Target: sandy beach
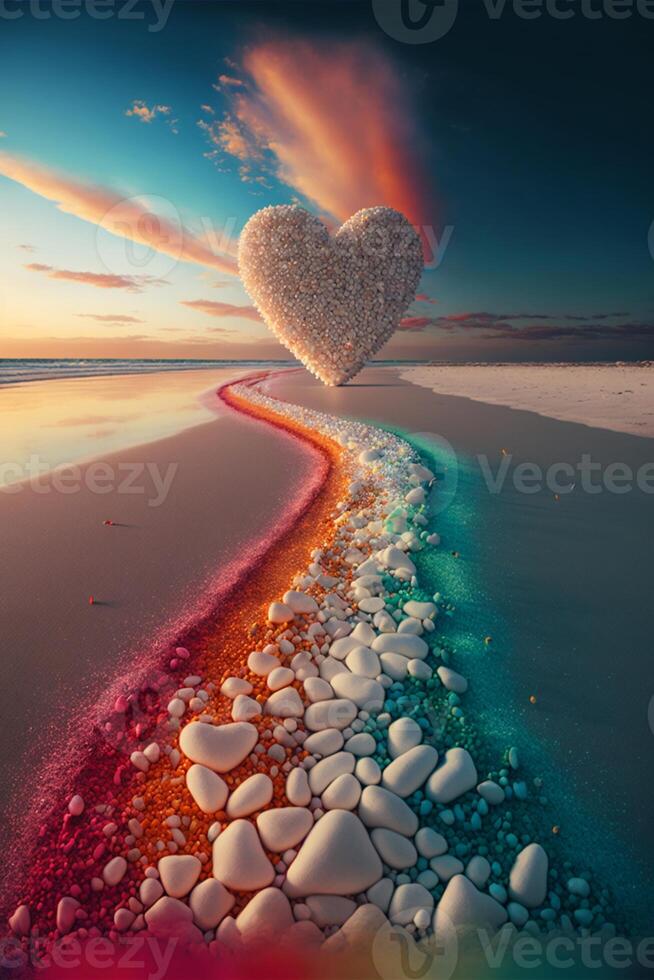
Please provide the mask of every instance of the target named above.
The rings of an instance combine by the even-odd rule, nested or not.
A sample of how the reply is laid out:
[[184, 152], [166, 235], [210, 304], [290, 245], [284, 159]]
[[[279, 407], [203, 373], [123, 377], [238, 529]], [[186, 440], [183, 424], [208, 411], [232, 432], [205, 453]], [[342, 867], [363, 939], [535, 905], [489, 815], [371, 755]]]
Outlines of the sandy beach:
[[640, 364], [477, 364], [410, 367], [401, 371], [402, 378], [411, 383], [429, 388], [436, 392], [538, 413], [552, 418], [652, 438], [654, 433], [654, 366], [647, 362]]

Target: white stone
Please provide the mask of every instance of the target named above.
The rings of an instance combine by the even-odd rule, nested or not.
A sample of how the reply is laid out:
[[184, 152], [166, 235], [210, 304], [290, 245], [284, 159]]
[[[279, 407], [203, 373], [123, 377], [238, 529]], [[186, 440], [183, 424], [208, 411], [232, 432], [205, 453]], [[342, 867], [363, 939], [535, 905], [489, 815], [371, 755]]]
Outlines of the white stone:
[[282, 718], [301, 717], [304, 713], [304, 706], [297, 690], [292, 687], [286, 687], [281, 690], [276, 691], [267, 699], [264, 709], [264, 714]]
[[418, 659], [423, 660], [427, 657], [429, 650], [427, 643], [419, 636], [407, 633], [383, 633], [372, 642], [372, 649], [379, 653], [397, 653], [410, 659]]
[[397, 887], [393, 894], [388, 911], [389, 920], [394, 924], [407, 925], [413, 921], [416, 914], [419, 910], [428, 910], [430, 914], [434, 906], [434, 899], [428, 890], [418, 883], [406, 883]]
[[453, 855], [445, 854], [430, 859], [430, 867], [438, 876], [440, 880], [447, 881], [455, 875], [459, 875], [463, 871], [464, 867], [463, 863]]
[[164, 893], [163, 887], [160, 881], [156, 878], [145, 878], [142, 882], [139, 889], [139, 897], [142, 904], [147, 908], [154, 904], [158, 899], [162, 897]]
[[329, 647], [330, 656], [337, 660], [343, 661], [352, 650], [356, 649], [362, 645], [360, 640], [354, 638], [353, 635], [334, 640]]
[[333, 689], [327, 680], [319, 677], [309, 677], [304, 680], [303, 685], [306, 697], [309, 702], [314, 703], [332, 699], [334, 695]]
[[414, 845], [404, 836], [394, 831], [383, 828], [376, 828], [371, 831], [371, 838], [375, 847], [385, 864], [396, 870], [403, 870], [412, 868], [416, 863], [418, 856]]
[[247, 722], [261, 715], [262, 711], [261, 705], [254, 699], [246, 695], [238, 695], [234, 699], [231, 713], [232, 719], [236, 722]]
[[267, 617], [269, 622], [273, 624], [283, 624], [292, 621], [294, 618], [294, 613], [292, 608], [288, 605], [282, 602], [272, 602], [269, 607]]
[[351, 651], [347, 656], [345, 662], [348, 668], [353, 673], [365, 677], [373, 679], [377, 677], [381, 670], [379, 657], [375, 652], [366, 647], [360, 646]]
[[503, 788], [498, 784], [491, 780], [486, 780], [477, 785], [477, 792], [491, 805], [497, 805], [502, 803], [506, 797]]
[[215, 928], [234, 905], [235, 897], [215, 878], [209, 878], [199, 883], [192, 891], [189, 899], [189, 903], [195, 923], [203, 932]]
[[478, 888], [482, 889], [486, 884], [491, 873], [491, 866], [487, 859], [483, 856], [479, 855], [475, 855], [468, 863], [465, 869], [465, 874], [473, 883]]
[[318, 731], [328, 728], [334, 728], [343, 729], [349, 726], [357, 715], [358, 711], [357, 706], [351, 700], [344, 698], [338, 698], [330, 701], [325, 701], [310, 705], [306, 710], [304, 716], [305, 727], [310, 731]]
[[353, 773], [356, 761], [354, 756], [350, 753], [341, 751], [327, 757], [316, 764], [309, 772], [309, 784], [313, 794], [318, 796], [339, 776], [345, 773]]
[[338, 698], [348, 699], [360, 708], [364, 708], [369, 711], [381, 709], [386, 696], [383, 687], [376, 681], [366, 677], [362, 677], [349, 673], [342, 673], [335, 676], [331, 682], [332, 687]]
[[389, 926], [386, 918], [379, 907], [373, 904], [366, 904], [359, 906], [339, 930], [327, 939], [321, 948], [321, 952], [328, 954], [335, 954], [351, 956], [360, 954], [370, 955], [371, 948], [374, 941], [374, 937], [380, 934], [381, 930]]
[[382, 653], [380, 656], [381, 667], [384, 673], [394, 681], [400, 681], [404, 680], [408, 672], [408, 666], [409, 662], [408, 658], [396, 653]]
[[465, 876], [458, 874], [450, 880], [435, 910], [433, 922], [434, 933], [437, 941], [446, 943], [452, 939], [453, 931], [480, 929], [489, 929], [495, 932], [507, 919], [507, 914], [503, 906], [488, 895], [481, 893]]
[[169, 855], [160, 859], [157, 866], [162, 884], [167, 894], [173, 898], [181, 898], [187, 895], [195, 885], [199, 877], [202, 866], [198, 858], [192, 855]]
[[285, 791], [287, 799], [292, 805], [304, 807], [310, 803], [312, 795], [306, 771], [300, 768], [295, 768], [290, 771], [286, 780]]
[[392, 722], [388, 727], [387, 736], [388, 750], [392, 759], [396, 759], [402, 754], [417, 746], [422, 742], [423, 736], [423, 731], [419, 724], [413, 719], [409, 717], [401, 717]]
[[145, 920], [150, 931], [155, 935], [164, 937], [186, 935], [188, 929], [192, 924], [193, 914], [189, 906], [180, 900], [165, 895], [157, 901], [145, 913]]
[[415, 600], [408, 600], [403, 606], [403, 611], [409, 616], [422, 620], [435, 616], [437, 612], [437, 607], [433, 601], [423, 602]]
[[547, 895], [548, 855], [539, 843], [530, 843], [518, 853], [510, 873], [509, 884], [509, 894], [512, 899], [528, 908], [534, 908], [543, 904]]
[[229, 889], [240, 891], [257, 891], [271, 884], [275, 876], [275, 872], [264, 851], [254, 826], [247, 820], [237, 819], [226, 827], [213, 844], [213, 876]]
[[417, 659], [413, 659], [408, 661], [407, 667], [409, 675], [420, 680], [427, 680], [431, 678], [433, 673], [432, 668], [423, 661]]
[[467, 750], [459, 747], [455, 747], [446, 751], [444, 761], [428, 780], [426, 790], [427, 797], [434, 802], [445, 804], [454, 800], [476, 786], [478, 777], [473, 760]]
[[291, 897], [301, 897], [315, 894], [348, 895], [357, 894], [373, 885], [382, 875], [382, 865], [364, 826], [354, 814], [344, 810], [333, 810], [324, 814], [309, 833], [287, 873], [286, 890]]
[[340, 673], [348, 673], [349, 671], [344, 662], [338, 660], [328, 655], [320, 664], [319, 669], [320, 678], [330, 683], [333, 677]]
[[236, 922], [238, 929], [243, 941], [247, 944], [258, 943], [262, 942], [268, 944], [279, 939], [283, 933], [293, 925], [294, 920], [290, 904], [285, 894], [277, 888], [269, 887], [259, 892], [252, 898], [238, 916]]
[[313, 895], [306, 898], [306, 904], [310, 910], [312, 920], [320, 927], [342, 925], [352, 914], [356, 908], [356, 903], [350, 899], [333, 895]]
[[380, 784], [381, 780], [381, 770], [378, 763], [373, 759], [368, 757], [358, 759], [355, 768], [355, 775], [358, 780], [363, 786]]
[[370, 647], [376, 636], [376, 633], [368, 623], [359, 622], [349, 637], [364, 646]]
[[266, 677], [271, 671], [280, 665], [279, 659], [275, 656], [268, 653], [258, 651], [254, 651], [249, 654], [247, 664], [250, 671], [258, 676]]
[[305, 593], [298, 591], [290, 590], [284, 594], [283, 599], [284, 604], [290, 608], [295, 614], [304, 615], [308, 615], [317, 613], [319, 609], [317, 602], [313, 597]]
[[76, 911], [80, 908], [80, 904], [74, 897], [66, 896], [59, 900], [56, 913], [56, 925], [59, 932], [64, 935], [71, 931], [76, 922]]
[[358, 805], [362, 790], [361, 784], [355, 776], [348, 773], [344, 773], [336, 778], [325, 790], [321, 796], [321, 804], [324, 810], [339, 809], [352, 810]]
[[448, 691], [452, 691], [458, 694], [462, 694], [466, 692], [468, 688], [468, 683], [465, 677], [450, 668], [441, 665], [437, 669], [437, 673], [443, 685]]
[[293, 683], [295, 679], [295, 672], [289, 668], [281, 666], [273, 669], [267, 676], [266, 683], [269, 690], [274, 692], [282, 689]]
[[121, 856], [116, 856], [108, 861], [103, 870], [102, 875], [104, 881], [107, 886], [112, 887], [120, 883], [127, 869], [127, 861]]
[[359, 601], [358, 606], [360, 610], [368, 614], [373, 614], [380, 611], [384, 608], [384, 599], [380, 597], [364, 597]]
[[253, 688], [251, 683], [244, 679], [236, 677], [230, 677], [225, 680], [220, 689], [221, 693], [228, 698], [233, 699], [240, 695], [248, 695], [252, 692]]
[[362, 821], [370, 828], [380, 827], [390, 829], [407, 836], [413, 836], [418, 828], [418, 820], [412, 809], [398, 796], [382, 787], [373, 785], [365, 787], [362, 793], [358, 812]]
[[273, 783], [269, 776], [263, 773], [257, 773], [250, 776], [233, 790], [227, 804], [227, 815], [231, 819], [247, 816], [261, 809], [271, 801], [273, 794]]
[[252, 750], [258, 739], [257, 729], [251, 724], [242, 722], [215, 726], [201, 722], [192, 722], [182, 730], [179, 742], [181, 751], [193, 762], [204, 765], [213, 770], [222, 773], [227, 772], [239, 765]]
[[338, 751], [343, 747], [344, 739], [342, 732], [337, 729], [324, 729], [323, 731], [315, 732], [307, 737], [303, 743], [303, 748], [311, 754], [323, 757], [329, 756]]
[[431, 828], [425, 827], [417, 831], [414, 841], [420, 855], [428, 860], [443, 854], [448, 850], [448, 844], [446, 838]]
[[412, 795], [416, 790], [420, 788], [434, 769], [438, 760], [438, 751], [431, 746], [422, 744], [414, 747], [403, 753], [392, 762], [383, 770], [382, 779], [382, 786], [404, 798]]
[[189, 769], [186, 775], [186, 784], [195, 802], [205, 814], [211, 814], [224, 809], [228, 794], [228, 787], [219, 775], [205, 766], [194, 764]]
[[345, 746], [346, 750], [358, 757], [369, 756], [374, 754], [377, 748], [377, 744], [374, 738], [371, 734], [364, 732], [359, 732], [350, 737]]
[[404, 569], [414, 575], [416, 571], [415, 565], [406, 553], [397, 547], [390, 544], [386, 549], [379, 553], [378, 557], [381, 563], [386, 567], [392, 569]]
[[280, 853], [296, 846], [307, 834], [313, 825], [313, 816], [310, 810], [303, 807], [277, 807], [263, 812], [257, 818], [257, 827], [264, 846], [270, 851]]
[[389, 907], [392, 896], [394, 892], [394, 882], [389, 878], [383, 878], [366, 891], [366, 897], [369, 902], [378, 906], [382, 912], [386, 913]]
[[9, 926], [13, 933], [18, 936], [24, 936], [29, 934], [31, 923], [31, 917], [28, 905], [22, 904], [16, 908], [16, 909], [8, 921]]

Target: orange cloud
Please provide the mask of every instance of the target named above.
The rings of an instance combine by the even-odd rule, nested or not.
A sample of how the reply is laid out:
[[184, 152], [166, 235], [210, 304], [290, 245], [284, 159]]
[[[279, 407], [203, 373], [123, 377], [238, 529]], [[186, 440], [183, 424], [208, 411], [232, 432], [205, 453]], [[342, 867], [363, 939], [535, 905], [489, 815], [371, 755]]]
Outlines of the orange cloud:
[[[214, 268], [224, 273], [237, 275], [237, 263], [231, 255], [216, 254], [202, 239], [194, 235], [180, 223], [154, 214], [136, 197], [126, 199], [116, 192], [107, 188], [86, 184], [79, 180], [58, 173], [49, 168], [10, 154], [0, 152], [0, 173], [55, 204], [59, 210], [101, 227], [106, 231], [180, 260]], [[232, 242], [225, 244], [231, 253], [236, 249]]]
[[420, 140], [409, 101], [391, 64], [375, 49], [357, 44], [321, 46], [307, 42], [277, 40], [262, 44], [247, 51], [242, 64], [248, 78], [248, 90], [232, 92], [230, 110], [216, 134], [215, 142], [240, 160], [264, 154], [271, 162], [277, 177], [318, 206], [323, 212], [342, 221], [362, 208], [383, 204], [400, 210], [416, 225], [434, 224], [434, 197], [419, 150]]
[[139, 292], [147, 285], [159, 285], [165, 283], [165, 280], [147, 276], [137, 276], [95, 273], [90, 272], [61, 269], [39, 263], [31, 263], [23, 267], [27, 270], [44, 274], [53, 279], [72, 281], [105, 289], [126, 289], [133, 292]]
[[221, 317], [236, 316], [256, 321], [260, 321], [260, 316], [256, 309], [252, 306], [241, 306], [230, 303], [199, 299], [188, 301], [181, 301], [181, 305], [194, 309], [214, 317]]
[[100, 322], [112, 323], [116, 324], [121, 323], [140, 323], [144, 322], [143, 320], [129, 315], [110, 314], [77, 313], [76, 316], [83, 318], [93, 319]]
[[150, 109], [145, 102], [141, 100], [134, 100], [130, 109], [126, 110], [125, 115], [138, 118], [142, 122], [148, 124], [152, 122], [158, 115], [170, 115], [171, 109], [169, 106], [156, 104]]

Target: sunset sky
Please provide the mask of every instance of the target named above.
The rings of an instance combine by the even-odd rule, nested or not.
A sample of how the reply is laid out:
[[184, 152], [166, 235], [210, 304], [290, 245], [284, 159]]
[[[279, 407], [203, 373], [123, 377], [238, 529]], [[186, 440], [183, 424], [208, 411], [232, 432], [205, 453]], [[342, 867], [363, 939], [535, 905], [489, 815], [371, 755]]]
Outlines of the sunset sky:
[[262, 358], [288, 356], [261, 323], [237, 277], [235, 250], [239, 232], [251, 214], [265, 205], [298, 202], [336, 226], [361, 207], [383, 204], [398, 208], [427, 232], [427, 242], [446, 244], [437, 267], [425, 269], [419, 297], [380, 357], [495, 359], [625, 359], [654, 357], [654, 256], [652, 157], [650, 37], [654, 21], [523, 21], [510, 12], [494, 23], [482, 12], [463, 14], [447, 36], [429, 45], [407, 45], [389, 38], [376, 23], [369, 4], [178, 3], [162, 31], [147, 31], [152, 12], [144, 20], [36, 19], [29, 14], [3, 23], [0, 33], [0, 215], [0, 357], [141, 357]]

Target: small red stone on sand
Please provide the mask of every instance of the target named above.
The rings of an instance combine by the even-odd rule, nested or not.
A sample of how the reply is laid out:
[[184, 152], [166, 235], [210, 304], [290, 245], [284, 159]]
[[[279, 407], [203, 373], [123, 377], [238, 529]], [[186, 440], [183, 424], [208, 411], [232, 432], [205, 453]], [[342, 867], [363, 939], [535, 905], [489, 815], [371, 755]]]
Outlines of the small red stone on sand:
[[113, 520], [107, 519], [103, 521], [103, 526], [113, 526], [114, 523]]
[[89, 605], [93, 605], [95, 601], [93, 595], [89, 596]]

